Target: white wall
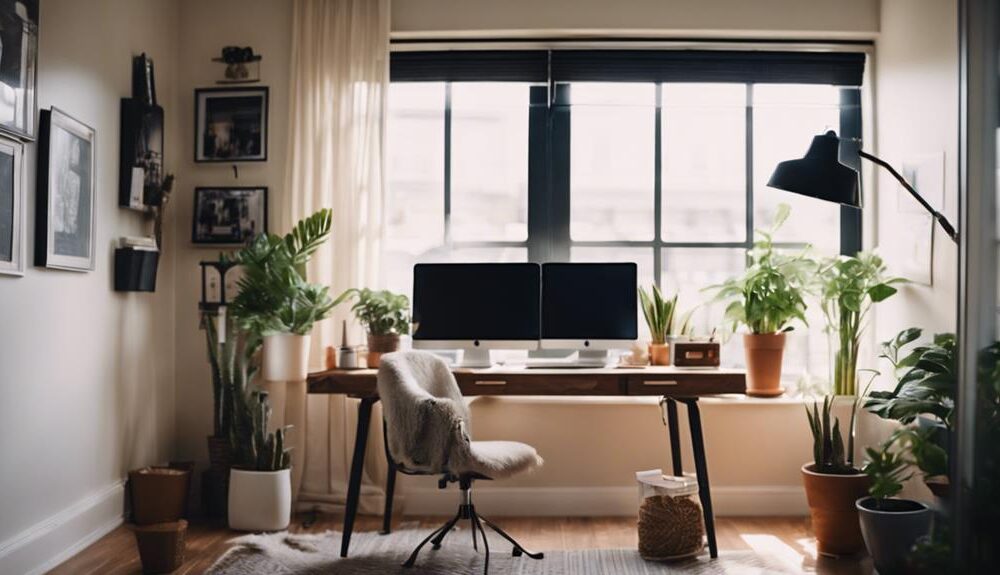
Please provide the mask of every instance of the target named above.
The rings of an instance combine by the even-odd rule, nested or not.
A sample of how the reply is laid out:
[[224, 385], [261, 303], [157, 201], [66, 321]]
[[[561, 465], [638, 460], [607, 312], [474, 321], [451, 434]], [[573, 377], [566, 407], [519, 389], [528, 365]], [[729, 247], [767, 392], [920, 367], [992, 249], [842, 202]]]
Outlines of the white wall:
[[525, 36], [541, 37], [585, 34], [690, 37], [716, 37], [867, 38], [873, 37], [879, 29], [879, 0], [754, 0], [750, 2], [744, 0], [542, 0], [396, 0], [392, 6], [392, 29], [395, 37], [450, 36], [454, 37], [467, 36], [498, 37]]
[[[220, 249], [216, 247], [195, 247], [190, 240], [194, 188], [198, 186], [268, 186], [271, 231], [283, 233], [288, 230], [275, 230], [275, 207], [284, 190], [288, 113], [288, 91], [291, 33], [291, 3], [284, 0], [183, 0], [180, 4], [179, 32], [182, 38], [178, 54], [182, 64], [178, 84], [180, 96], [179, 116], [184, 118], [179, 133], [182, 149], [176, 198], [178, 223], [174, 246], [178, 255], [176, 280], [177, 446], [178, 458], [207, 461], [206, 437], [212, 433], [212, 391], [204, 333], [198, 329], [198, 304], [200, 297], [200, 278], [199, 261], [217, 259]], [[239, 164], [237, 179], [230, 165], [198, 164], [193, 161], [193, 95], [196, 88], [215, 86], [223, 71], [221, 65], [211, 61], [227, 45], [251, 46], [264, 57], [261, 63], [262, 84], [269, 87], [270, 108], [268, 162]]]
[[[121, 482], [128, 469], [169, 459], [173, 451], [174, 409], [174, 250], [168, 249], [160, 263], [157, 293], [149, 294], [113, 292], [112, 241], [121, 235], [142, 235], [150, 229], [141, 216], [118, 207], [119, 98], [131, 95], [131, 56], [145, 51], [154, 59], [159, 100], [166, 112], [166, 168], [176, 169], [179, 154], [176, 90], [177, 9], [170, 0], [45, 0], [41, 3], [38, 108], [56, 106], [96, 129], [96, 269], [88, 274], [28, 267], [23, 278], [0, 276], [0, 453], [4, 462], [0, 474], [0, 573], [23, 573], [54, 559], [84, 538], [96, 536], [120, 521], [123, 497]], [[33, 251], [36, 145], [26, 145], [27, 230], [29, 262]], [[166, 231], [168, 242], [173, 232], [171, 224]]]
[[[957, 226], [958, 184], [958, 73], [957, 0], [882, 0], [882, 32], [877, 42], [876, 95], [877, 135], [877, 154], [897, 167], [925, 156], [944, 153], [944, 180], [935, 184], [944, 186], [944, 205], [936, 206]], [[909, 285], [877, 308], [876, 329], [878, 341], [884, 341], [909, 326], [923, 327], [930, 333], [955, 332], [957, 303], [957, 245], [938, 227], [934, 227], [933, 286]], [[913, 230], [898, 209], [899, 196], [910, 205], [916, 204], [887, 172], [879, 170], [877, 207], [878, 245], [886, 252], [890, 265], [898, 263], [892, 255], [898, 248], [914, 242]]]

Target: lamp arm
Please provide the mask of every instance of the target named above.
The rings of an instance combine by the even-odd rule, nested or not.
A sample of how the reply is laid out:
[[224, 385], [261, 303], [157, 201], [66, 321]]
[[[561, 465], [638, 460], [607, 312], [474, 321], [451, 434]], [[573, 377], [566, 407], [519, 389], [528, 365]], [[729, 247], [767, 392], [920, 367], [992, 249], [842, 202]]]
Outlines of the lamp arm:
[[886, 169], [916, 200], [941, 226], [951, 239], [957, 243], [959, 239], [959, 235], [953, 225], [948, 221], [944, 215], [937, 211], [904, 179], [891, 165], [879, 158], [862, 150], [858, 150], [858, 155], [862, 158], [866, 159]]

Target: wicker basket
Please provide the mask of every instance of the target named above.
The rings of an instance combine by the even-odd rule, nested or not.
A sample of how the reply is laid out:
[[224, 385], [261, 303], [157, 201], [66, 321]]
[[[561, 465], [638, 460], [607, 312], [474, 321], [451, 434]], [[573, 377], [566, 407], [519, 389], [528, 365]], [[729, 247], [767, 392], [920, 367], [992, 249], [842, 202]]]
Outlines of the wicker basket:
[[176, 522], [162, 523], [144, 526], [133, 526], [142, 565], [143, 573], [153, 574], [158, 573], [171, 573], [180, 567], [184, 561], [185, 547], [185, 537], [188, 524], [184, 519]]

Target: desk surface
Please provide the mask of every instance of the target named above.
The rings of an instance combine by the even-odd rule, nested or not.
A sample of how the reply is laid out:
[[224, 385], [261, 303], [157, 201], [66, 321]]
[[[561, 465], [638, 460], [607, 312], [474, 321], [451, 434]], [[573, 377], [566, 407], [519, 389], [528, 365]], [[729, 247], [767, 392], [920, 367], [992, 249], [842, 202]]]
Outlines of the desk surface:
[[[746, 387], [744, 370], [729, 369], [686, 368], [653, 366], [642, 368], [571, 368], [567, 369], [529, 368], [522, 366], [501, 366], [482, 369], [452, 369], [463, 395], [555, 395], [578, 396], [661, 396], [692, 397], [721, 394], [744, 394]], [[313, 373], [308, 376], [308, 392], [316, 394], [344, 394], [354, 397], [377, 397], [375, 386], [377, 371], [372, 369], [353, 370], [332, 370]]]

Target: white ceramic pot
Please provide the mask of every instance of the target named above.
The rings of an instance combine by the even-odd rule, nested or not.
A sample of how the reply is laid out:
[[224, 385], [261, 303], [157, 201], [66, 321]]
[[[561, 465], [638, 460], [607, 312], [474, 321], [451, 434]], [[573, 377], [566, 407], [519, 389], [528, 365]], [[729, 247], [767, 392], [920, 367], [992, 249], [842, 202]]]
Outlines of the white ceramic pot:
[[305, 336], [288, 333], [282, 333], [263, 337], [263, 376], [266, 381], [301, 381], [307, 379], [310, 345], [310, 336]]
[[228, 502], [228, 521], [230, 529], [244, 531], [279, 531], [287, 528], [290, 521], [292, 503], [290, 469], [285, 469], [278, 471], [249, 471], [233, 468], [230, 473], [230, 480]]

